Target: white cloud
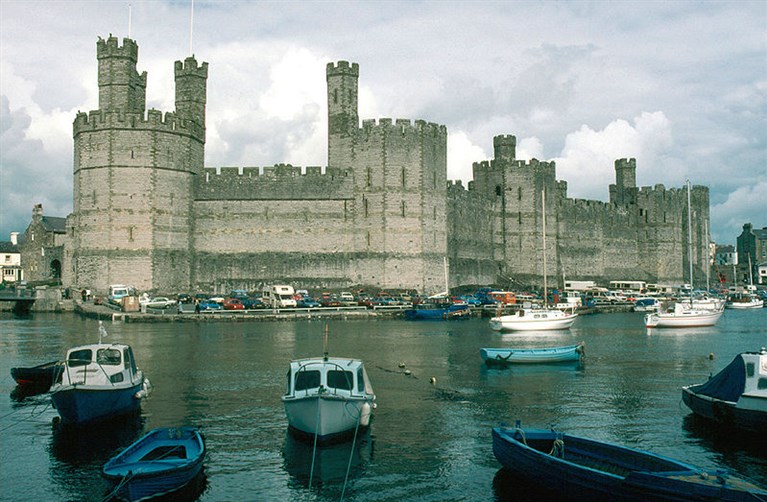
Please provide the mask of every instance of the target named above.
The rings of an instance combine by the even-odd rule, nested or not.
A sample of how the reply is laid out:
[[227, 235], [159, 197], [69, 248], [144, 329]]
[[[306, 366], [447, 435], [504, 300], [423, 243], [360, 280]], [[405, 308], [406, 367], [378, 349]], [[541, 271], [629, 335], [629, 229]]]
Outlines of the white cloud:
[[[733, 244], [744, 223], [752, 223], [755, 228], [767, 227], [767, 222], [765, 218], [767, 214], [767, 180], [762, 180], [754, 185], [741, 187], [729, 194], [724, 202], [712, 205], [710, 209], [713, 229], [727, 229], [727, 233], [723, 235], [722, 231], [712, 233], [712, 239], [718, 242]], [[760, 219], [756, 219], [760, 215]]]
[[614, 160], [621, 158], [637, 158], [637, 171], [660, 173], [662, 169], [658, 153], [664, 151], [672, 142], [671, 125], [663, 112], [644, 113], [633, 119], [633, 125], [623, 119], [614, 120], [601, 130], [595, 130], [585, 124], [578, 130], [567, 135], [561, 155], [554, 159], [557, 164], [557, 178], [568, 181], [569, 196], [573, 197], [599, 199], [604, 200], [608, 191], [608, 185], [614, 181]]
[[478, 146], [473, 144], [465, 133], [461, 131], [455, 131], [448, 134], [447, 147], [447, 178], [453, 180], [461, 179], [465, 187], [473, 177], [472, 164], [488, 158], [483, 149]]

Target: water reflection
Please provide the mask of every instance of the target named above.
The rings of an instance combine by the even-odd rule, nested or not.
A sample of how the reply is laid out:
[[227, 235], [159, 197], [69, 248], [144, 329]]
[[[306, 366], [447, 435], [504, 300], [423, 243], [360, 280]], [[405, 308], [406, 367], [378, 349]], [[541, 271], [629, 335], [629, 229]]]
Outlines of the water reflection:
[[283, 452], [283, 468], [290, 476], [291, 488], [299, 487], [306, 488], [310, 486], [314, 489], [320, 489], [324, 486], [342, 485], [346, 477], [347, 469], [349, 469], [348, 481], [361, 477], [364, 473], [367, 465], [373, 457], [374, 441], [369, 429], [359, 432], [356, 441], [352, 439], [343, 442], [318, 446], [313, 457], [314, 445], [312, 441], [298, 438], [286, 431]]
[[74, 426], [57, 423], [53, 424], [53, 431], [50, 444], [50, 451], [56, 460], [73, 465], [79, 465], [105, 462], [119, 450], [134, 442], [142, 431], [144, 426], [144, 419], [138, 412], [104, 422], [86, 426]]

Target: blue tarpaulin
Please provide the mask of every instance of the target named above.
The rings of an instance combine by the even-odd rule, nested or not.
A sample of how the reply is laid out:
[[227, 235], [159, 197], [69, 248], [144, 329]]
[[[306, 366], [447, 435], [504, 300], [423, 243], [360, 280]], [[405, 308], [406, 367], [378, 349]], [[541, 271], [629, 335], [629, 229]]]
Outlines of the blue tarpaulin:
[[745, 363], [742, 355], [737, 355], [731, 363], [710, 379], [705, 383], [695, 386], [691, 388], [695, 393], [705, 395], [714, 398], [733, 402], [737, 401], [743, 392], [745, 387]]

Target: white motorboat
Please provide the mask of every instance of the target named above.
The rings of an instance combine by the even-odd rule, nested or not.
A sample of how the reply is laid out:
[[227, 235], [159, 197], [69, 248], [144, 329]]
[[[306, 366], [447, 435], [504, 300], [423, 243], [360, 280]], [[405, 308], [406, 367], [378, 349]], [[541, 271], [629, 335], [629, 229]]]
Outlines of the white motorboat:
[[719, 311], [690, 308], [689, 304], [678, 302], [674, 304], [673, 310], [665, 312], [655, 312], [646, 314], [644, 317], [645, 326], [649, 328], [703, 327], [715, 325], [723, 313], [723, 309]]
[[137, 366], [130, 346], [118, 343], [102, 343], [101, 336], [107, 334], [101, 322], [99, 343], [74, 347], [67, 351], [60, 380], [51, 387], [51, 397], [54, 407], [60, 415], [62, 423], [79, 425], [92, 423], [135, 412], [139, 410], [142, 398], [147, 397], [151, 388], [149, 381]]
[[286, 393], [281, 399], [284, 405], [290, 429], [300, 435], [308, 436], [324, 442], [340, 438], [357, 430], [369, 426], [373, 409], [375, 408], [375, 397], [371, 384], [361, 360], [336, 357], [327, 357], [327, 353], [322, 357], [291, 360]]
[[528, 331], [551, 330], [569, 329], [575, 321], [578, 316], [575, 312], [549, 308], [523, 308], [513, 314], [507, 315], [501, 315], [491, 318], [490, 323], [491, 329], [498, 331]]
[[728, 297], [725, 307], [731, 309], [758, 309], [764, 307], [764, 301], [756, 295], [748, 292], [732, 293]]

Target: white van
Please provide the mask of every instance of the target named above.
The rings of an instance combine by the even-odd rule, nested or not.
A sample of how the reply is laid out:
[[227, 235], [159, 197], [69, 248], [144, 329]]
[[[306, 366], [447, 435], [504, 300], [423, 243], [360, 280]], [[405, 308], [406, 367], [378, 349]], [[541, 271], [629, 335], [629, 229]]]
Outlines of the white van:
[[108, 302], [115, 304], [120, 305], [123, 297], [130, 295], [130, 290], [128, 286], [120, 284], [114, 284], [109, 286]]
[[296, 301], [294, 297], [295, 293], [293, 287], [288, 285], [273, 285], [264, 288], [262, 292], [262, 300], [268, 307], [275, 308], [296, 308]]

